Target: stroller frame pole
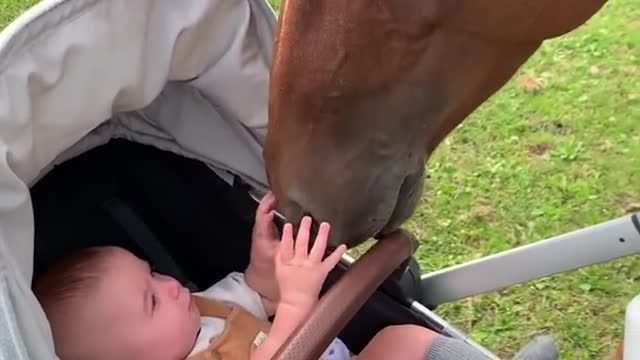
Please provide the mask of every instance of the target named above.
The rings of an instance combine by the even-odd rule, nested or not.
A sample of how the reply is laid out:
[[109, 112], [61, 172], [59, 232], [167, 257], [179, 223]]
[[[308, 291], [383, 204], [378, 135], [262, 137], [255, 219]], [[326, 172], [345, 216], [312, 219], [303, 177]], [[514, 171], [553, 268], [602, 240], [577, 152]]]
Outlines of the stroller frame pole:
[[624, 335], [624, 347], [623, 358], [626, 360], [640, 359], [640, 295], [637, 295], [628, 305], [626, 311]]
[[527, 245], [505, 251], [462, 264], [425, 274], [421, 276], [423, 303], [435, 306], [444, 303], [534, 280], [555, 274], [569, 271], [596, 264], [610, 261], [617, 258], [640, 254], [640, 224], [637, 213], [612, 220]]

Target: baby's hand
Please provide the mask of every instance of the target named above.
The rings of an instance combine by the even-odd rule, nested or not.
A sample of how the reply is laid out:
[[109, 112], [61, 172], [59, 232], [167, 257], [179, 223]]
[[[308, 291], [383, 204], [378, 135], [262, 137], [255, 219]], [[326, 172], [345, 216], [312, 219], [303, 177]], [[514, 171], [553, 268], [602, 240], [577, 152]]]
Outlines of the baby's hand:
[[308, 252], [309, 230], [311, 223], [311, 217], [305, 216], [302, 220], [294, 248], [292, 225], [288, 223], [284, 225], [282, 241], [277, 254], [275, 265], [276, 274], [280, 290], [280, 304], [310, 309], [316, 302], [322, 286], [329, 272], [335, 267], [346, 250], [346, 246], [341, 245], [323, 261], [322, 258], [325, 252], [330, 228], [329, 223], [322, 223], [312, 249]]
[[262, 296], [266, 300], [275, 305], [279, 299], [277, 280], [276, 279], [274, 262], [278, 247], [280, 243], [278, 231], [273, 221], [276, 202], [275, 196], [269, 191], [261, 201], [257, 209], [255, 219], [255, 224], [253, 228], [251, 249], [250, 256], [250, 262], [245, 272], [245, 277], [247, 284]]

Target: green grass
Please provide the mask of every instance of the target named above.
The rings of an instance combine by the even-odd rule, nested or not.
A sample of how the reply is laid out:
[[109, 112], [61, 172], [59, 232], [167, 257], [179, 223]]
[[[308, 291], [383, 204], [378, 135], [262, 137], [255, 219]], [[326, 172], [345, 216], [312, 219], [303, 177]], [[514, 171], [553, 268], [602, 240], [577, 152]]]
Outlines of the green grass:
[[[425, 272], [438, 269], [611, 219], [632, 211], [640, 211], [640, 20], [640, 3], [636, 0], [613, 0], [587, 24], [569, 35], [547, 42], [503, 89], [482, 106], [444, 141], [428, 163], [430, 177], [420, 207], [407, 226], [422, 242], [418, 257]], [[496, 353], [508, 358], [535, 334], [548, 333], [554, 336], [562, 351], [562, 359], [596, 359], [609, 351], [621, 338], [625, 305], [640, 289], [640, 262], [627, 258], [444, 305], [438, 308], [438, 313]], [[36, 1], [0, 0], [0, 27]], [[529, 91], [527, 84], [539, 84], [539, 91]], [[270, 2], [277, 8], [278, 0]]]
[[[428, 164], [431, 177], [418, 211], [407, 226], [420, 237], [422, 245], [418, 257], [425, 271], [435, 270], [584, 227], [640, 210], [640, 77], [640, 3], [635, 0], [615, 0], [610, 3], [586, 25], [567, 36], [547, 42], [503, 89], [480, 108], [440, 146]], [[640, 261], [628, 258], [445, 305], [437, 311], [493, 351], [507, 357], [536, 333], [550, 333], [558, 341], [564, 359], [595, 359], [610, 351], [613, 344], [621, 340], [625, 305], [640, 289]], [[539, 92], [530, 92], [525, 83], [541, 83]]]
[[37, 3], [39, 1], [31, 0], [0, 0], [0, 28], [3, 28], [7, 25], [16, 17], [29, 7]]

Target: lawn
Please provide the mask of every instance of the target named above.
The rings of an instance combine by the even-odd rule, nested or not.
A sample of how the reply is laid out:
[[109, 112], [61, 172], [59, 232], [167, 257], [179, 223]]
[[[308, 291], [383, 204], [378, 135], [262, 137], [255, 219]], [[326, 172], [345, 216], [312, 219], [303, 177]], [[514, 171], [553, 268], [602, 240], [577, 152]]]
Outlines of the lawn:
[[[587, 24], [567, 36], [549, 41], [522, 68], [507, 85], [475, 112], [442, 143], [428, 164], [430, 177], [420, 207], [406, 227], [422, 240], [418, 256], [424, 271], [431, 271], [618, 217], [640, 209], [640, 38], [640, 2], [636, 0], [613, 0]], [[438, 313], [496, 353], [508, 358], [534, 335], [544, 333], [553, 335], [562, 351], [562, 359], [598, 359], [621, 340], [625, 304], [640, 291], [640, 261], [627, 258], [440, 306]], [[4, 26], [24, 9], [37, 1], [0, 0], [0, 26]]]
[[[615, 218], [640, 209], [640, 3], [636, 0], [613, 0], [583, 27], [565, 37], [547, 42], [503, 89], [468, 118], [438, 149], [428, 164], [431, 177], [419, 208], [408, 227], [421, 238], [420, 261], [425, 271], [438, 269]], [[438, 312], [492, 350], [507, 357], [536, 333], [550, 333], [558, 342], [564, 359], [596, 359], [611, 350], [612, 344], [621, 340], [625, 305], [634, 295], [640, 292], [640, 263], [636, 257], [599, 265], [443, 306]]]

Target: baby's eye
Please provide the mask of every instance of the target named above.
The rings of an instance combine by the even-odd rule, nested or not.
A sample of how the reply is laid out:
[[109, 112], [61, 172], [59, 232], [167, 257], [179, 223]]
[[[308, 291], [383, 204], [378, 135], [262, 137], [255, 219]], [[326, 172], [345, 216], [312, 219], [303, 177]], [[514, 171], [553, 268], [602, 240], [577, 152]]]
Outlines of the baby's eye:
[[155, 294], [152, 294], [152, 311], [156, 308], [157, 302], [157, 298]]

